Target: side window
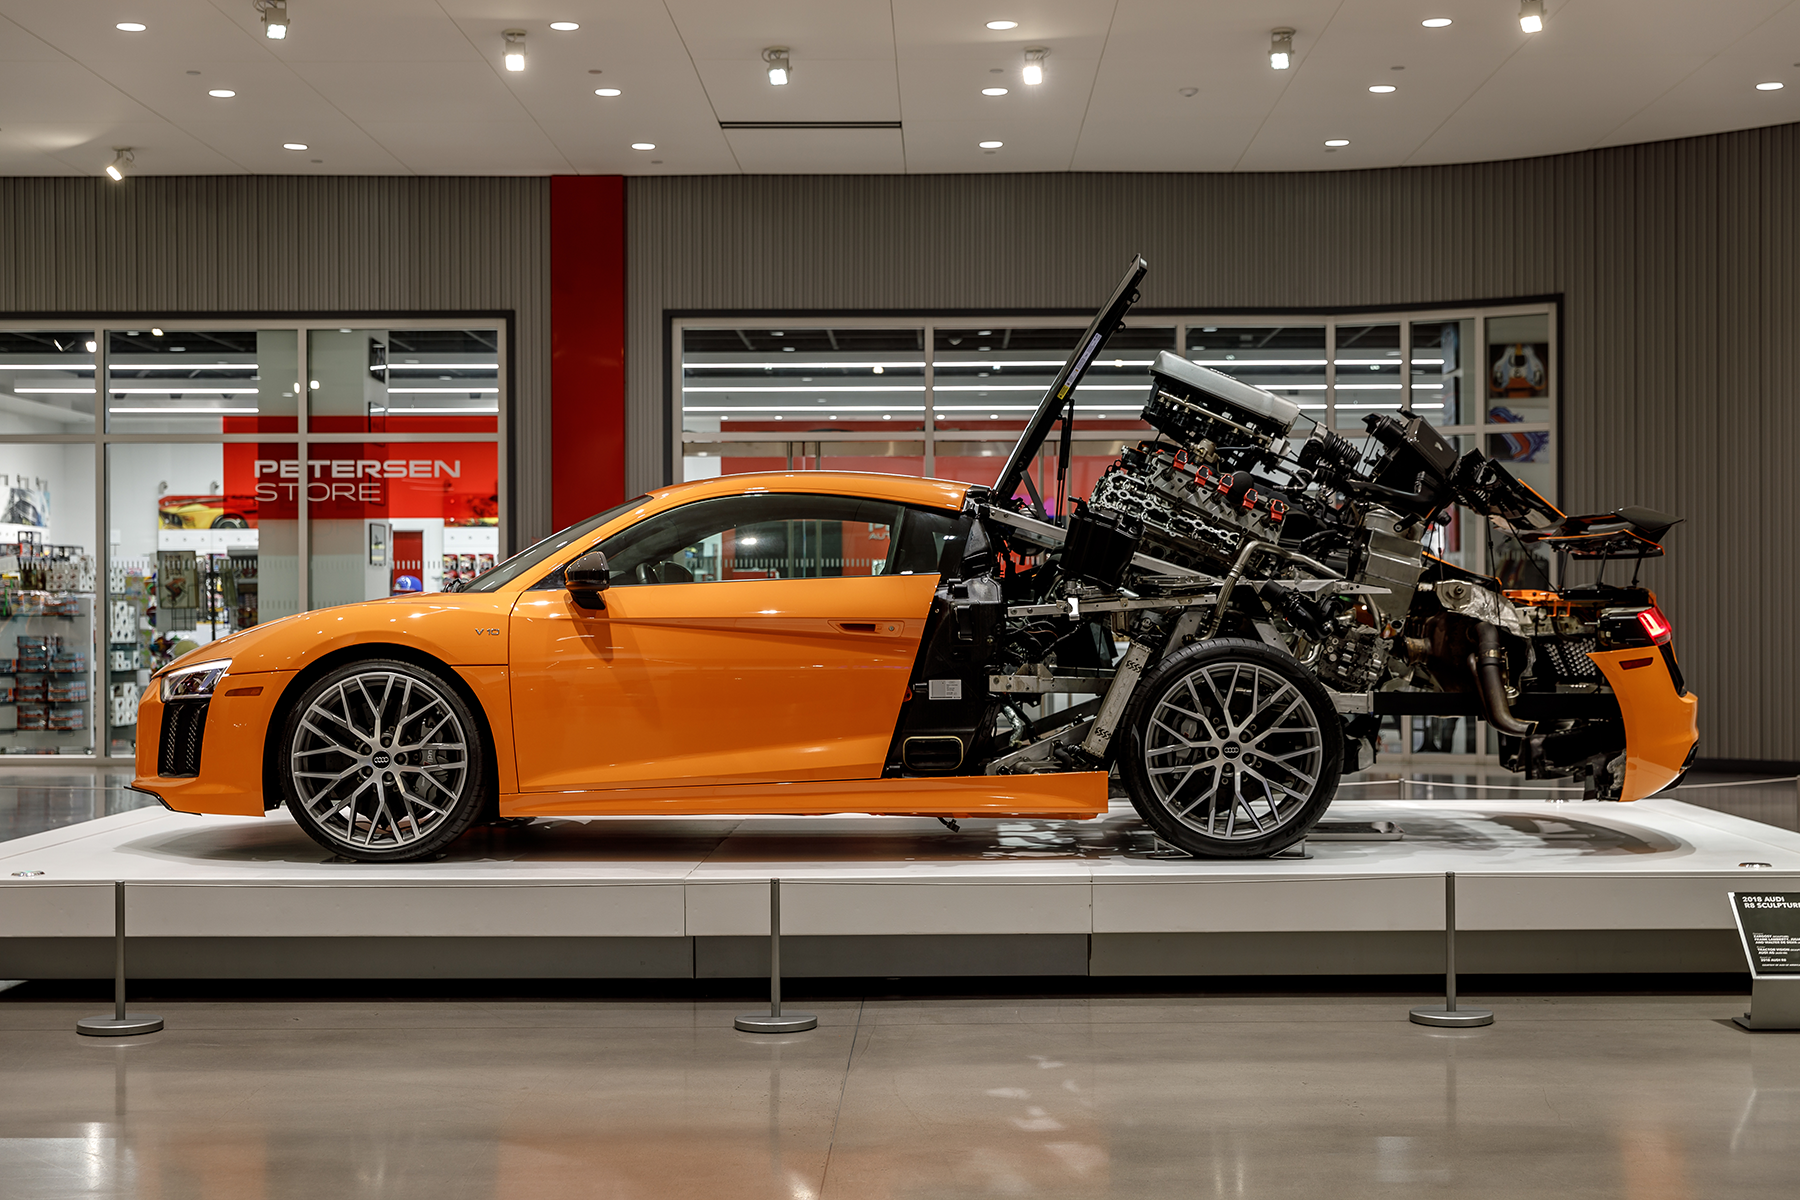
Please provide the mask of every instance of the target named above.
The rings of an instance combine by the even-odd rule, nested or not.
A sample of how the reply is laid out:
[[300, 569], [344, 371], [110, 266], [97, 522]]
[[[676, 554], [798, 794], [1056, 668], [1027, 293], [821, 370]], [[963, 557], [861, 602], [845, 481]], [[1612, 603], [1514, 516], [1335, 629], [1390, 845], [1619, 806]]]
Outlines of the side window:
[[608, 557], [613, 586], [764, 579], [794, 579], [936, 572], [938, 551], [955, 518], [882, 501], [822, 495], [761, 494], [701, 500], [652, 517], [607, 539], [600, 547]]

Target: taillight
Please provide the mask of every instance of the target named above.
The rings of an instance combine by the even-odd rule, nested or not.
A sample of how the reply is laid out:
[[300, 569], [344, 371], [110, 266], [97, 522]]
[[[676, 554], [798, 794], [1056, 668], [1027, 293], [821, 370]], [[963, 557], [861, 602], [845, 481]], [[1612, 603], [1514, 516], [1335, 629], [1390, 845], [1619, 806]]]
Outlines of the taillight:
[[1637, 620], [1644, 633], [1653, 644], [1660, 645], [1666, 644], [1672, 636], [1672, 626], [1657, 606], [1640, 611], [1637, 615]]

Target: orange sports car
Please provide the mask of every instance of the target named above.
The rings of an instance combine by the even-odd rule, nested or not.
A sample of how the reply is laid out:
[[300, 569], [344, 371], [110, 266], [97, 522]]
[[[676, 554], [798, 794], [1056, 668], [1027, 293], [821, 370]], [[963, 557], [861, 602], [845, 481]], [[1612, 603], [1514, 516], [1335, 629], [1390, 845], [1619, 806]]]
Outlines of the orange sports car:
[[[1632, 801], [1678, 783], [1697, 747], [1695, 712], [1666, 617], [1647, 588], [1604, 579], [1608, 563], [1656, 558], [1675, 519], [1633, 506], [1590, 516], [1565, 515], [1479, 450], [1459, 453], [1414, 413], [1372, 414], [1363, 448], [1325, 428], [1301, 434], [1293, 403], [1165, 352], [1156, 359], [1143, 416], [1159, 436], [1123, 453], [1081, 502], [1065, 504], [1072, 407], [1083, 372], [1136, 297], [1140, 258], [1057, 375], [992, 487], [888, 475], [799, 472], [719, 477], [660, 489], [552, 535], [453, 592], [352, 603], [261, 624], [193, 651], [156, 674], [140, 706], [137, 787], [178, 811], [256, 815], [284, 803], [311, 837], [343, 857], [392, 861], [435, 855], [476, 822], [538, 816], [768, 813], [1087, 818], [1104, 812], [1114, 769], [1138, 812], [1165, 840], [1194, 854], [1269, 855], [1301, 839], [1335, 797], [1340, 774], [1373, 765], [1384, 716], [1407, 714], [1487, 722], [1504, 766], [1532, 778], [1575, 778], [1592, 797]], [[1426, 540], [1456, 506], [1488, 520], [1521, 574], [1545, 551], [1567, 559], [1559, 586], [1513, 587], [1427, 553]], [[1064, 432], [1056, 485], [1029, 472], [1058, 424]]]

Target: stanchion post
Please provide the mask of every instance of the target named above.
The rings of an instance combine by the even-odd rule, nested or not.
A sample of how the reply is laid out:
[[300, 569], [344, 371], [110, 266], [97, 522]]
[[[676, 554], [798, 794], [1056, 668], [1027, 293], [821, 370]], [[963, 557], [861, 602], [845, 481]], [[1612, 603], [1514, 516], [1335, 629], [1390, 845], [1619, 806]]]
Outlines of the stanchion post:
[[770, 891], [770, 1012], [740, 1015], [734, 1019], [734, 1027], [740, 1031], [760, 1033], [777, 1033], [798, 1032], [814, 1029], [818, 1023], [816, 1015], [800, 1013], [783, 1014], [781, 1010], [781, 971], [780, 948], [781, 906], [780, 879], [774, 877], [769, 881]]
[[1446, 999], [1443, 1008], [1421, 1007], [1411, 1009], [1409, 1015], [1412, 1022], [1424, 1025], [1444, 1027], [1472, 1027], [1492, 1024], [1495, 1016], [1491, 1010], [1475, 1008], [1458, 1008], [1456, 990], [1455, 936], [1456, 932], [1456, 899], [1455, 872], [1445, 872], [1445, 953]]
[[155, 1032], [164, 1029], [163, 1017], [147, 1014], [127, 1014], [126, 1002], [126, 884], [115, 881], [115, 1008], [112, 1017], [98, 1016], [81, 1018], [76, 1025], [77, 1033], [90, 1036], [128, 1036]]

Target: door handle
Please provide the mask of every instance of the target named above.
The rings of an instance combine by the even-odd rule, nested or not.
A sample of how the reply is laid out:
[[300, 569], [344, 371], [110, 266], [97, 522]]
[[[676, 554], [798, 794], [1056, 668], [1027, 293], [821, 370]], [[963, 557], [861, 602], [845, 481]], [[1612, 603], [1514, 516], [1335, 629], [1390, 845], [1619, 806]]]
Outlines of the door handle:
[[900, 632], [904, 622], [892, 621], [877, 622], [871, 621], [833, 621], [831, 625], [843, 632], [859, 634], [896, 634]]

